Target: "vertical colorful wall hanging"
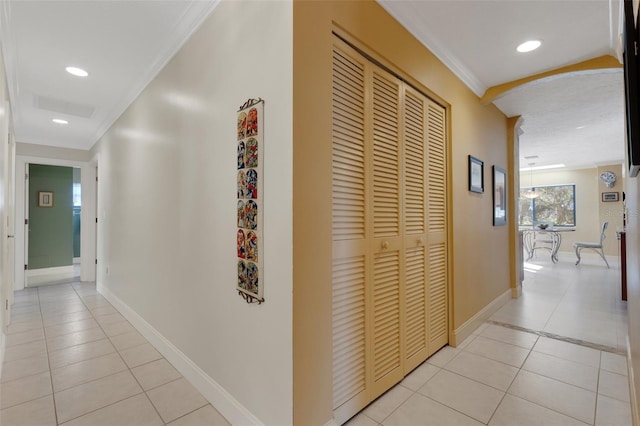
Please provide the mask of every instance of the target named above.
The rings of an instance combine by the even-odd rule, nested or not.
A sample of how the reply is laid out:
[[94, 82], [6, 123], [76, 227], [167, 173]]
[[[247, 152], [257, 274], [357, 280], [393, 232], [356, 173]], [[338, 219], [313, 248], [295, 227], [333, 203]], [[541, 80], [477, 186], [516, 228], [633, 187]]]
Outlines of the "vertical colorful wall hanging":
[[237, 229], [236, 240], [237, 262], [237, 289], [240, 295], [249, 303], [264, 303], [263, 242], [263, 202], [264, 198], [263, 189], [264, 140], [263, 129], [264, 100], [260, 99], [250, 99], [239, 108], [237, 119]]

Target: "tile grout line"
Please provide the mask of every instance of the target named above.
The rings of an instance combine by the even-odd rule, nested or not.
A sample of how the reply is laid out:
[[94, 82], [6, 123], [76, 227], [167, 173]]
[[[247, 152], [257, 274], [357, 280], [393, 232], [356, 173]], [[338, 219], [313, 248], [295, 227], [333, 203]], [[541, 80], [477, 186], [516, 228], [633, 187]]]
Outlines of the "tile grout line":
[[[510, 389], [512, 388], [513, 384], [521, 371], [530, 372], [528, 373], [536, 374], [541, 376], [555, 381], [582, 389], [587, 390], [578, 386], [567, 383], [557, 379], [546, 376], [533, 372], [527, 370], [523, 370], [524, 365], [531, 354], [534, 351], [532, 346], [525, 360], [507, 389], [504, 396], [508, 395], [507, 394], [513, 397], [521, 399], [537, 406], [553, 412], [573, 419], [582, 422], [582, 420], [576, 418], [566, 413], [564, 413], [553, 408], [544, 406], [534, 401], [529, 400], [525, 397], [509, 393]], [[501, 401], [496, 407], [496, 409], [490, 420], [495, 416], [495, 413], [504, 399], [504, 397]], [[595, 416], [593, 421], [592, 426], [595, 422]], [[597, 387], [596, 389], [596, 398], [597, 396]], [[536, 341], [539, 339], [540, 335]], [[599, 370], [598, 375], [599, 377]]]
[[509, 391], [513, 385], [513, 384], [522, 370], [526, 362], [529, 358], [533, 352], [533, 348], [539, 339], [538, 337], [530, 349], [527, 355], [518, 369], [518, 372], [514, 376], [509, 385], [505, 391], [500, 401], [496, 406], [491, 416], [486, 424], [488, 425], [491, 421], [495, 415], [507, 395], [511, 395]]
[[49, 369], [49, 374], [51, 390], [51, 397], [53, 404], [54, 418], [56, 425], [59, 425], [57, 409], [55, 394], [53, 383], [53, 379], [52, 372], [49, 355], [48, 345], [47, 341], [47, 337], [44, 325], [44, 317], [42, 317], [42, 306], [40, 296], [40, 292], [39, 287], [36, 292], [38, 299], [38, 306], [39, 306], [43, 324], [42, 323], [46, 356], [47, 358], [47, 362]]
[[491, 320], [487, 320], [488, 323], [506, 328], [538, 335], [538, 336], [573, 344], [597, 350], [622, 355], [626, 355], [625, 351], [609, 346], [586, 341], [574, 338], [559, 335], [543, 331], [530, 329], [507, 323]]
[[[86, 304], [83, 298], [79, 295], [74, 286], [74, 290], [85, 306], [104, 334], [105, 334], [106, 338], [114, 348], [117, 354], [127, 369], [127, 370], [131, 375], [139, 386], [142, 391], [141, 393], [144, 394], [158, 416], [159, 419], [166, 425], [166, 423], [153, 402], [150, 398], [143, 386], [133, 372], [132, 369], [140, 366], [130, 367], [121, 355], [121, 351], [115, 346], [111, 340], [111, 336], [108, 335], [91, 310]], [[115, 402], [106, 406], [99, 408], [88, 413], [83, 414], [83, 416], [99, 410], [113, 405], [135, 396], [140, 395], [141, 394], [137, 394], [124, 399]], [[163, 384], [164, 385], [159, 385], [153, 388], [149, 389], [150, 390], [154, 389], [172, 382], [184, 377], [181, 374], [179, 378], [171, 381]], [[110, 303], [107, 299], [108, 306], [112, 307], [118, 314], [123, 315]], [[133, 346], [129, 348], [124, 348], [123, 350], [129, 349], [144, 345], [144, 344], [149, 343], [145, 338], [146, 343], [141, 343], [143, 344]], [[140, 365], [145, 365], [158, 360], [153, 360], [155, 361], [150, 361]], [[125, 322], [130, 323], [125, 317]], [[163, 356], [161, 359], [165, 359]], [[96, 293], [99, 294], [97, 291], [96, 289]], [[202, 408], [201, 406], [197, 409]], [[121, 334], [126, 334], [125, 332]]]
[[[97, 320], [95, 316], [75, 287], [71, 284], [74, 291], [88, 311], [94, 321], [98, 324], [98, 328], [105, 334], [105, 337], [114, 348], [115, 352], [126, 368], [126, 370], [122, 370], [118, 372], [79, 384], [68, 389], [78, 386], [97, 381], [113, 375], [118, 374], [124, 371], [128, 371], [134, 379], [141, 389], [141, 393], [135, 394], [128, 397], [88, 412], [82, 414], [72, 419], [67, 420], [69, 421], [88, 415], [102, 409], [116, 404], [138, 395], [144, 394], [148, 398], [144, 389], [130, 369], [127, 363], [125, 362], [120, 353], [104, 330], [102, 326]], [[152, 405], [157, 413], [157, 410], [153, 404]], [[92, 359], [96, 359], [100, 357], [90, 358]], [[164, 422], [161, 416], [160, 419]]]

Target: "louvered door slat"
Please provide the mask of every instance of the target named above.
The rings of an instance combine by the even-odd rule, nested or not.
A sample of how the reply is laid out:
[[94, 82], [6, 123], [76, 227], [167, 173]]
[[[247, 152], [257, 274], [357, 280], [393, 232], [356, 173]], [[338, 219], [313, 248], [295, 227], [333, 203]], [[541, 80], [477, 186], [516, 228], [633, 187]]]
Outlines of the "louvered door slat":
[[424, 116], [425, 102], [423, 98], [409, 91], [405, 91], [404, 141], [405, 155], [404, 159], [405, 167], [405, 234], [419, 234], [425, 232], [425, 216], [426, 212], [425, 199], [425, 124]]
[[435, 103], [429, 103], [428, 108], [428, 126], [429, 130], [428, 135], [428, 164], [429, 174], [428, 178], [429, 198], [429, 225], [428, 227], [430, 232], [444, 232], [446, 225], [446, 162], [445, 113], [445, 109]]
[[399, 143], [399, 82], [391, 79], [374, 71], [372, 87], [373, 119], [373, 156], [372, 160], [373, 170], [373, 232], [375, 238], [398, 236], [400, 227], [400, 195], [399, 162], [400, 158]]
[[400, 273], [400, 257], [398, 251], [375, 254], [373, 270], [373, 362], [374, 380], [378, 381], [395, 369], [400, 367], [400, 291], [399, 287]]
[[364, 131], [365, 113], [364, 98], [365, 100], [364, 64], [334, 48], [333, 81], [333, 130], [332, 134], [333, 154], [332, 174], [333, 178], [333, 241], [360, 239], [364, 238], [365, 228], [365, 173], [364, 169], [365, 159]]
[[[333, 370], [334, 392], [334, 407], [338, 407], [359, 392], [365, 391], [365, 263], [364, 256], [354, 258], [334, 260], [333, 265]], [[348, 274], [340, 274], [346, 269], [354, 272]]]
[[446, 274], [446, 251], [444, 243], [440, 243], [429, 246], [429, 275], [428, 279], [429, 285], [429, 326], [430, 346], [433, 347], [432, 352], [434, 352], [447, 342], [447, 297]]
[[426, 336], [426, 297], [425, 254], [424, 247], [421, 247], [407, 250], [405, 263], [406, 268], [406, 357], [409, 358], [421, 350], [425, 349], [427, 345]]

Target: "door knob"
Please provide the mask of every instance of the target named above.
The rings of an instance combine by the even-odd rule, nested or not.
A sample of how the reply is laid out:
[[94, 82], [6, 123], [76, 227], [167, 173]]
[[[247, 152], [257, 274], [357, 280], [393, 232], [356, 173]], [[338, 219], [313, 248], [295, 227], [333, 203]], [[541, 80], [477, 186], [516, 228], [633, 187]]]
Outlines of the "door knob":
[[381, 245], [382, 249], [385, 250], [389, 248], [389, 242], [387, 241], [383, 241]]
[[419, 247], [420, 246], [424, 245], [424, 238], [421, 237], [417, 239], [416, 243]]

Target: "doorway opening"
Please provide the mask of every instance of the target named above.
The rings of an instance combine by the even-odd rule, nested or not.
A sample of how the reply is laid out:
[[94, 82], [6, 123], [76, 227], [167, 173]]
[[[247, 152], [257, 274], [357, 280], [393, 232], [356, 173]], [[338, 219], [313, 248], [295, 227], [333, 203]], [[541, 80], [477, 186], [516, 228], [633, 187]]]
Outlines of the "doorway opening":
[[27, 182], [25, 194], [26, 201], [25, 206], [26, 215], [25, 228], [25, 283], [27, 287], [64, 283], [80, 280], [81, 224], [81, 168], [74, 167], [39, 164], [28, 164]]

